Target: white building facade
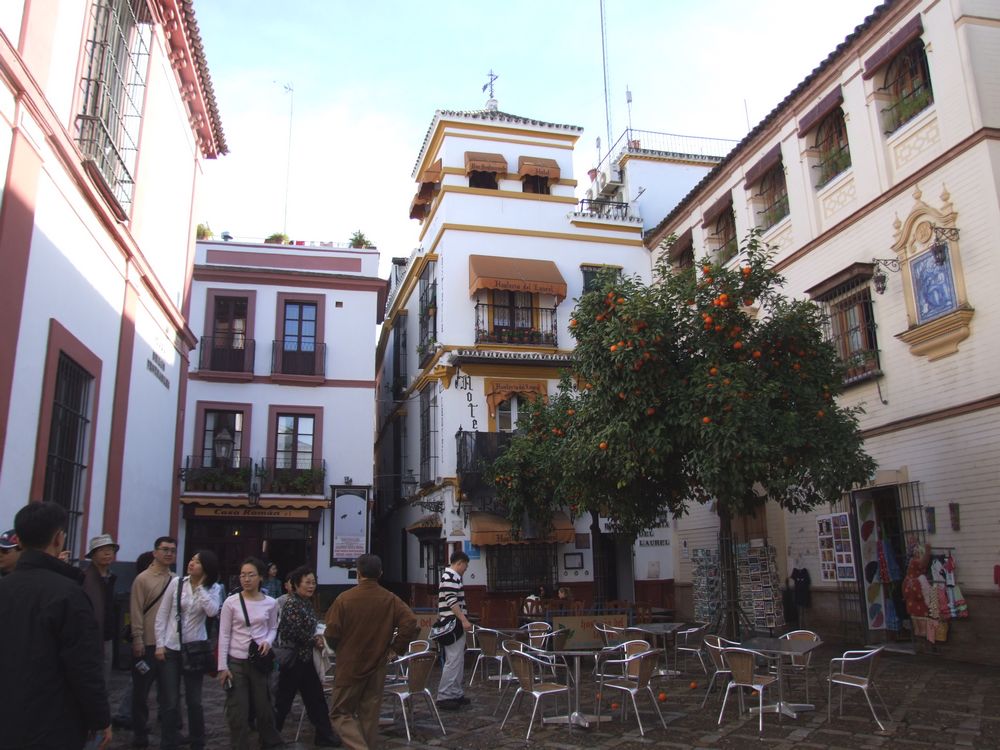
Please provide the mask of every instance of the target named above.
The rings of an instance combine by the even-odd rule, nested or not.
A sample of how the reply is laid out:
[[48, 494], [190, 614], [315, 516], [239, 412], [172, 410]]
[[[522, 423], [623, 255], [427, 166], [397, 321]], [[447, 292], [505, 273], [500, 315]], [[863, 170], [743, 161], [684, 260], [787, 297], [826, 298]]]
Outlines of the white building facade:
[[200, 340], [192, 356], [183, 420], [183, 449], [177, 469], [183, 480], [178, 497], [182, 546], [189, 556], [202, 547], [216, 551], [228, 575], [236, 574], [240, 561], [251, 554], [277, 564], [283, 576], [302, 563], [315, 566], [322, 596], [331, 594], [329, 587], [350, 585], [354, 558], [368, 550], [370, 531], [369, 501], [373, 479], [375, 330], [384, 309], [387, 282], [378, 278], [378, 251], [373, 248], [348, 248], [329, 243], [285, 245], [198, 241], [192, 284], [191, 323]]
[[15, 512], [28, 501], [49, 500], [63, 504], [70, 516], [68, 547], [74, 558], [83, 557], [88, 537], [107, 532], [121, 542], [120, 559], [131, 560], [177, 526], [172, 514], [177, 417], [183, 398], [187, 355], [195, 340], [186, 323], [194, 234], [191, 217], [203, 160], [227, 152], [192, 6], [176, 0], [31, 3], [12, 0], [0, 4], [0, 153], [7, 153], [0, 217], [0, 282], [4, 319], [0, 339], [0, 524], [10, 528]]
[[[528, 400], [554, 394], [561, 371], [571, 365], [574, 342], [568, 329], [574, 302], [600, 268], [610, 266], [648, 281], [650, 265], [642, 240], [643, 221], [634, 204], [592, 191], [583, 201], [576, 198], [571, 157], [581, 129], [505, 114], [491, 101], [485, 110], [469, 112], [437, 111], [412, 173], [418, 184], [410, 216], [421, 221], [420, 246], [409, 258], [394, 260], [386, 318], [378, 348], [378, 430], [376, 448], [376, 511], [380, 533], [377, 549], [386, 558], [386, 580], [407, 588], [415, 604], [429, 603], [451, 552], [463, 548], [472, 559], [464, 584], [471, 609], [478, 612], [486, 602], [513, 602], [539, 585], [572, 587], [579, 599], [592, 600], [595, 576], [605, 576], [619, 598], [664, 601], [672, 578], [669, 529], [659, 529], [636, 545], [591, 538], [589, 518], [572, 518], [568, 512], [555, 514], [552, 532], [544, 538], [527, 532], [515, 540], [492, 488], [482, 475], [482, 463], [498, 455], [516, 427], [519, 411]], [[594, 571], [594, 543], [608, 544], [608, 568]], [[715, 162], [708, 162], [696, 173], [679, 177], [687, 191]]]
[[[755, 227], [776, 250], [775, 267], [787, 278], [786, 293], [815, 300], [830, 313], [829, 335], [848, 367], [842, 401], [865, 408], [861, 423], [866, 448], [880, 466], [874, 483], [810, 514], [786, 514], [772, 504], [743, 530], [744, 542], [762, 538], [776, 547], [781, 578], [795, 569], [807, 570], [813, 590], [806, 625], [871, 640], [909, 639], [899, 582], [915, 544], [928, 544], [934, 556], [955, 559], [955, 575], [973, 616], [952, 621], [948, 644], [957, 652], [970, 644], [996, 643], [994, 566], [1000, 561], [995, 531], [1000, 520], [995, 467], [1000, 434], [997, 390], [989, 373], [997, 363], [993, 331], [1000, 320], [988, 302], [1000, 279], [994, 244], [1000, 227], [1000, 88], [993, 71], [1000, 42], [1000, 15], [994, 3], [902, 0], [881, 5], [645, 237], [653, 253], [667, 252], [677, 267], [707, 255], [729, 262], [737, 240]], [[679, 612], [690, 612], [691, 549], [717, 547], [718, 520], [706, 507], [678, 521], [675, 554]], [[820, 538], [826, 516], [843, 513], [851, 536], [826, 547]], [[900, 573], [880, 568], [879, 556], [891, 555]]]

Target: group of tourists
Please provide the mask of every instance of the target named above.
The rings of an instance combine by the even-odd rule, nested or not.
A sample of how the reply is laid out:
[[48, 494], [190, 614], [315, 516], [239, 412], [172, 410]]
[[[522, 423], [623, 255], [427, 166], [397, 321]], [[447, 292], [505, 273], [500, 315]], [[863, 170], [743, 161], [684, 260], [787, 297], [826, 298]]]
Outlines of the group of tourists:
[[[156, 683], [161, 748], [176, 748], [182, 743], [199, 750], [207, 746], [202, 691], [204, 676], [213, 673], [225, 689], [224, 711], [232, 749], [249, 750], [252, 731], [263, 748], [283, 746], [281, 731], [297, 693], [315, 730], [316, 747], [374, 748], [387, 665], [392, 654], [404, 654], [418, 631], [416, 616], [402, 600], [379, 584], [383, 566], [377, 555], [361, 555], [356, 562], [358, 585], [337, 596], [321, 626], [312, 601], [317, 587], [316, 572], [305, 565], [292, 571], [282, 583], [275, 568], [252, 556], [240, 564], [238, 589], [226, 597], [220, 581], [220, 561], [210, 549], [194, 553], [179, 578], [171, 574], [177, 557], [177, 540], [165, 535], [156, 539], [151, 552], [140, 555], [130, 594], [131, 688], [115, 714], [115, 725], [131, 727], [133, 748], [149, 747], [149, 690]], [[16, 513], [13, 529], [0, 535], [0, 660], [8, 674], [19, 674], [19, 687], [0, 702], [0, 749], [103, 750], [111, 745], [113, 726], [109, 697], [112, 658], [118, 637], [114, 603], [115, 576], [110, 570], [120, 546], [106, 533], [90, 539], [85, 570], [70, 564], [64, 551], [68, 514], [59, 504], [33, 501]], [[439, 611], [462, 624], [454, 640], [443, 647], [443, 670], [437, 705], [455, 709], [468, 702], [463, 692], [464, 633], [473, 627], [466, 617], [461, 579], [469, 559], [458, 551], [442, 576]], [[322, 680], [327, 645], [337, 655], [329, 707], [326, 702]], [[180, 695], [184, 692], [188, 738], [181, 737]], [[218, 618], [217, 649], [209, 640], [213, 618]]]

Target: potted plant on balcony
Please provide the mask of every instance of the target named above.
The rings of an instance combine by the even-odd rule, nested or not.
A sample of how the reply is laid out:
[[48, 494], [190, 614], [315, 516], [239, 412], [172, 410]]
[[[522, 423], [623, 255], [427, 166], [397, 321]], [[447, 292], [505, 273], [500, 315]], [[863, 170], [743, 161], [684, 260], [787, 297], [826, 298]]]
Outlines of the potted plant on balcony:
[[282, 232], [275, 232], [264, 239], [264, 244], [277, 244], [282, 245], [289, 244], [289, 239], [288, 235]]

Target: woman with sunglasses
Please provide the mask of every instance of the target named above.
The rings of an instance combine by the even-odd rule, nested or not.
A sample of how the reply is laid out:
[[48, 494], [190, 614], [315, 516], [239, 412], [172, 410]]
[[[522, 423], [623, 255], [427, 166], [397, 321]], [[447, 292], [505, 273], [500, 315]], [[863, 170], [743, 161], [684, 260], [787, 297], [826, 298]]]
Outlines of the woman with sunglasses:
[[242, 563], [239, 577], [241, 590], [227, 598], [221, 608], [218, 656], [218, 678], [226, 690], [225, 715], [230, 729], [231, 747], [235, 750], [250, 750], [248, 717], [249, 707], [252, 701], [256, 717], [256, 727], [262, 748], [281, 747], [283, 742], [275, 727], [268, 685], [268, 674], [260, 670], [250, 659], [251, 650], [255, 648], [263, 657], [269, 653], [277, 632], [277, 614], [274, 600], [260, 591], [261, 582], [266, 572], [266, 565], [257, 558], [249, 557]]
[[[180, 686], [183, 677], [191, 746], [193, 750], [202, 750], [205, 746], [205, 724], [201, 698], [203, 674], [182, 671], [181, 644], [207, 639], [206, 619], [218, 615], [222, 585], [217, 583], [219, 566], [217, 556], [211, 550], [201, 550], [190, 559], [187, 568], [187, 577], [173, 579], [164, 592], [156, 621], [156, 645], [155, 658], [161, 662], [166, 690], [162, 720], [163, 733], [161, 748], [177, 748], [179, 740], [178, 721]], [[182, 589], [178, 598], [178, 585]]]

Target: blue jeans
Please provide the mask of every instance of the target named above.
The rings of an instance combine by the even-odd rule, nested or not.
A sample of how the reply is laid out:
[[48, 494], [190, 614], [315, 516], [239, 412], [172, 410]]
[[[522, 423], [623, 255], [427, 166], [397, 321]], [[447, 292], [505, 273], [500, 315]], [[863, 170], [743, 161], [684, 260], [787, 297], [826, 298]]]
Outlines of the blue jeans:
[[180, 652], [166, 648], [166, 660], [161, 662], [162, 680], [164, 695], [161, 704], [162, 739], [160, 747], [169, 750], [174, 750], [178, 747], [179, 737], [179, 708], [181, 679], [184, 684], [185, 701], [187, 706], [190, 743], [192, 750], [203, 750], [205, 743], [205, 727], [202, 703], [202, 689], [203, 675], [199, 673], [184, 673], [182, 667]]

